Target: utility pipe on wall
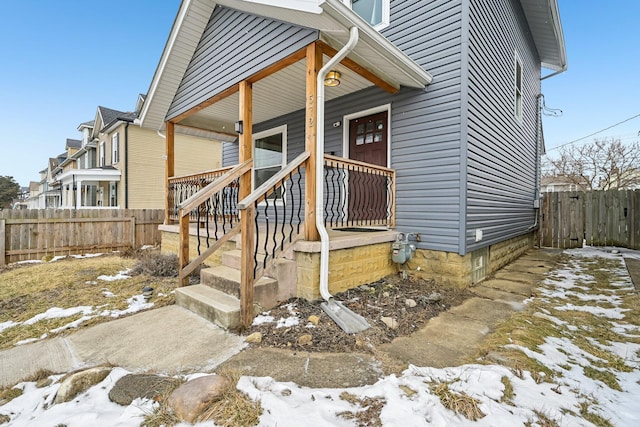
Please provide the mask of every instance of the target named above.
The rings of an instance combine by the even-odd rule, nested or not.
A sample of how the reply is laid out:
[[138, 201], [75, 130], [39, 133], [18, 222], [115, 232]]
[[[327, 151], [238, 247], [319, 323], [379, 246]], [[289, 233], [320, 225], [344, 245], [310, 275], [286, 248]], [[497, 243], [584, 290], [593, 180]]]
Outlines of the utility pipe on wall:
[[315, 219], [317, 229], [320, 236], [321, 245], [320, 262], [320, 292], [323, 299], [329, 301], [332, 297], [328, 289], [329, 237], [326, 229], [324, 225], [323, 208], [324, 200], [323, 173], [319, 172], [324, 168], [324, 89], [324, 79], [327, 73], [349, 53], [354, 48], [358, 41], [359, 33], [357, 27], [351, 27], [349, 40], [345, 46], [320, 69], [317, 78], [317, 103], [316, 107], [317, 117], [316, 146], [316, 186]]

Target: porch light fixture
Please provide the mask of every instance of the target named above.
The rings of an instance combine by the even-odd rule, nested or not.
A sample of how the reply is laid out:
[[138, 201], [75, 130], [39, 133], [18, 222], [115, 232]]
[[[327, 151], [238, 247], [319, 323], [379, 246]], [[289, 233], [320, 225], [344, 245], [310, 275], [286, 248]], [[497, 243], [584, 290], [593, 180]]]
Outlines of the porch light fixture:
[[239, 133], [237, 134], [242, 134], [243, 132], [243, 121], [241, 120], [236, 122], [235, 123], [235, 132]]
[[335, 87], [340, 85], [340, 81], [341, 73], [338, 71], [333, 70], [328, 72], [324, 80], [324, 85], [330, 87]]

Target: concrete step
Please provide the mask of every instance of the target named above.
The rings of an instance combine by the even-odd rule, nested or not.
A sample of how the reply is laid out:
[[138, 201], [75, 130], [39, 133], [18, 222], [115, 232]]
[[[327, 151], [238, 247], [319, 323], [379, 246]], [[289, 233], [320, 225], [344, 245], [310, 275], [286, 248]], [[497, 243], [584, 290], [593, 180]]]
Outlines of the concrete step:
[[238, 249], [233, 250], [222, 252], [222, 265], [238, 270], [242, 269], [241, 268], [241, 260], [242, 250]]
[[200, 284], [190, 286], [180, 287], [175, 290], [176, 304], [189, 310], [214, 323], [226, 329], [235, 328], [240, 325], [240, 303], [239, 299], [233, 296], [205, 285]]
[[[203, 284], [238, 298], [240, 297], [240, 287], [241, 275], [240, 270], [224, 265], [208, 268], [201, 270], [201, 284]], [[270, 309], [278, 304], [278, 280], [264, 276], [254, 284], [254, 302], [260, 305], [262, 309]]]

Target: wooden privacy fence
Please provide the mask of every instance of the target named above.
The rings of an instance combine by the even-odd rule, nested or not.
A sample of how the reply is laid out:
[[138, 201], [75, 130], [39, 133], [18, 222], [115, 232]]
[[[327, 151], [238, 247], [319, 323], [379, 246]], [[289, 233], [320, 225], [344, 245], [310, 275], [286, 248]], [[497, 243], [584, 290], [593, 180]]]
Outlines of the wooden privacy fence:
[[25, 260], [40, 259], [45, 256], [66, 255], [118, 250], [131, 247], [136, 248], [145, 245], [158, 245], [162, 237], [157, 227], [164, 222], [164, 209], [82, 209], [76, 210], [50, 209], [34, 210], [5, 210], [0, 212], [0, 265]]
[[582, 247], [584, 240], [588, 246], [616, 246], [634, 249], [640, 249], [640, 190], [609, 190], [605, 191], [573, 192], [557, 192], [544, 194], [541, 211], [540, 246], [559, 248], [567, 248]]

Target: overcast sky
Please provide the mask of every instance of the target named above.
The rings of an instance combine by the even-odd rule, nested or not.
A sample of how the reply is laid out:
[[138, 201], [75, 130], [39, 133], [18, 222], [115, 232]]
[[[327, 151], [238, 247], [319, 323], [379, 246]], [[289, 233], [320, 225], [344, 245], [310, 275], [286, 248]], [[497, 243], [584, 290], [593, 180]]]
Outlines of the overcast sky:
[[[0, 175], [11, 175], [23, 186], [40, 179], [38, 172], [46, 167], [48, 158], [64, 152], [66, 138], [79, 139], [78, 124], [95, 118], [97, 105], [124, 111], [134, 110], [137, 94], [147, 92], [179, 6], [180, 0], [112, 0], [108, 2], [89, 0], [63, 0], [57, 1], [22, 0], [3, 2], [3, 21], [0, 27], [0, 51], [2, 55], [0, 72]], [[552, 154], [554, 147], [588, 135], [640, 114], [640, 85], [636, 80], [640, 72], [640, 37], [636, 31], [640, 8], [640, 2], [625, 0], [558, 0], [564, 28], [569, 68], [565, 73], [543, 80], [543, 90], [547, 107], [562, 110], [562, 117], [544, 117], [546, 149]], [[598, 137], [617, 137], [628, 143], [636, 140], [640, 131], [640, 116], [596, 135]], [[591, 141], [593, 137], [578, 142]]]

